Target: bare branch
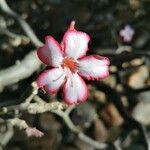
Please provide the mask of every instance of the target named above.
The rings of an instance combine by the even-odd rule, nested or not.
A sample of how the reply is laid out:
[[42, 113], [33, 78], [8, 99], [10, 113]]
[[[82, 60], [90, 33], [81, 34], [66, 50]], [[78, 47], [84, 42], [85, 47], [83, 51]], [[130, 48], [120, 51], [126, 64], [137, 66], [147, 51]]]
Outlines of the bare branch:
[[9, 38], [16, 39], [20, 39], [18, 40], [22, 42], [19, 43], [25, 43], [26, 44], [30, 42], [29, 38], [26, 36], [14, 33], [10, 31], [6, 28], [2, 27], [0, 27], [0, 34], [3, 34], [9, 37]]
[[25, 58], [20, 62], [19, 62], [16, 64], [8, 68], [1, 71], [0, 72], [0, 87], [1, 89], [5, 87], [6, 86], [10, 85], [26, 78], [33, 74], [36, 70], [38, 70], [41, 64], [40, 60], [37, 57], [35, 51], [33, 51], [31, 52], [25, 56]]
[[25, 130], [25, 133], [28, 135], [26, 136], [32, 137], [30, 136], [41, 137], [45, 134], [44, 133], [34, 127], [35, 128], [33, 128], [29, 126], [28, 125], [25, 120], [23, 120], [18, 118], [14, 118], [12, 119], [8, 119], [8, 122], [12, 125], [19, 128], [21, 130]]
[[[39, 60], [39, 58], [38, 60], [34, 51], [26, 55], [26, 56], [21, 62], [1, 71], [0, 72], [0, 90], [2, 90], [5, 86], [10, 85], [26, 78], [33, 74], [40, 66], [41, 64]], [[5, 0], [0, 0], [0, 6], [2, 10], [3, 11], [7, 14], [15, 18], [19, 23], [22, 28], [26, 34], [30, 39], [34, 45], [38, 47], [43, 45], [43, 44], [37, 37], [34, 32], [29, 25], [24, 19], [22, 19], [20, 15], [19, 15], [14, 11], [10, 8]], [[7, 31], [5, 34], [9, 34], [9, 36], [16, 36], [15, 34], [11, 34], [11, 33]]]
[[14, 126], [18, 127], [20, 129], [26, 129], [28, 126], [26, 122], [25, 121], [18, 118], [14, 118], [12, 119], [8, 119], [8, 122]]
[[[74, 125], [69, 116], [69, 114], [74, 108], [74, 106], [70, 107], [67, 104], [59, 102], [46, 103], [43, 99], [39, 98], [37, 95], [33, 97], [35, 103], [30, 103], [32, 101], [29, 101], [31, 97], [32, 97], [32, 93], [31, 96], [29, 96], [25, 103], [27, 102], [29, 102], [29, 104], [30, 105], [26, 105], [26, 109], [30, 114], [34, 114], [46, 112], [51, 112], [57, 115], [62, 118], [66, 125], [73, 133], [77, 135], [79, 139], [88, 144], [97, 149], [106, 149], [107, 145], [106, 143], [101, 143], [96, 141], [92, 139], [86, 135], [79, 129]], [[21, 104], [16, 106], [17, 109], [21, 111], [22, 109], [21, 105], [24, 104], [24, 103]], [[8, 107], [4, 109], [7, 110], [5, 109], [9, 110], [9, 107]], [[64, 109], [66, 109], [66, 111], [61, 111]], [[23, 110], [25, 109], [24, 107]], [[14, 120], [17, 121], [19, 120]], [[7, 112], [6, 110], [5, 112]]]
[[49, 112], [57, 110], [59, 110], [57, 111], [65, 109], [69, 106], [64, 103], [56, 102], [47, 103], [43, 101], [42, 103], [30, 103], [28, 107], [27, 106], [27, 111], [31, 114], [43, 113], [46, 112], [51, 111]]
[[30, 39], [35, 46], [38, 47], [43, 45], [43, 44], [38, 38], [35, 34], [34, 32], [29, 25], [23, 18], [22, 20], [22, 17], [10, 8], [5, 0], [0, 0], [0, 6], [2, 10], [2, 11], [16, 19], [19, 23], [22, 28], [26, 34]]
[[0, 150], [4, 150], [3, 149], [2, 147], [6, 145], [12, 137], [14, 133], [12, 125], [6, 121], [0, 118], [0, 122], [1, 128], [5, 126], [5, 128], [4, 132], [0, 132]]
[[[69, 117], [69, 114], [60, 110], [53, 110], [52, 112], [56, 114], [62, 118], [66, 124], [69, 129], [74, 133], [77, 134], [78, 138], [84, 142], [88, 144], [97, 149], [106, 149], [108, 145], [105, 143], [101, 143], [96, 141], [92, 139], [86, 135], [81, 131], [74, 125]], [[70, 109], [69, 106], [68, 109]]]

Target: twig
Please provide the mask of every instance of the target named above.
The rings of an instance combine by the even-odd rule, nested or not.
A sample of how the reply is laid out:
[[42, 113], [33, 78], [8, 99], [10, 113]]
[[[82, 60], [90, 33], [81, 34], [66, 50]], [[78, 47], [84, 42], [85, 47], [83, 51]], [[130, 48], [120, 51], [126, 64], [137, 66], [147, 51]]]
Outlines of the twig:
[[14, 126], [15, 126], [22, 130], [22, 129], [26, 129], [28, 126], [26, 122], [25, 121], [18, 118], [14, 118], [12, 119], [8, 119], [8, 122]]
[[40, 103], [46, 103], [38, 96], [36, 94], [34, 98], [33, 98], [35, 102], [42, 104]]
[[50, 111], [50, 112], [55, 110], [59, 110], [57, 111], [65, 109], [69, 106], [64, 103], [56, 102], [47, 103], [43, 101], [42, 103], [35, 103], [37, 102], [33, 103], [30, 103], [27, 108], [27, 110], [30, 114], [34, 114], [47, 112]]
[[129, 46], [125, 45], [127, 46], [119, 46], [116, 51], [116, 54], [119, 54], [125, 51], [130, 52], [131, 52], [132, 48], [133, 47]]
[[0, 6], [1, 8], [4, 12], [17, 20], [22, 28], [26, 34], [30, 39], [35, 46], [38, 47], [43, 45], [43, 44], [38, 38], [35, 34], [34, 32], [29, 25], [23, 18], [22, 20], [22, 17], [10, 8], [5, 0], [0, 0]]
[[101, 143], [94, 140], [89, 137], [82, 132], [74, 125], [69, 117], [69, 115], [65, 112], [58, 110], [53, 110], [52, 112], [56, 114], [62, 118], [69, 129], [78, 136], [78, 138], [87, 144], [88, 144], [97, 149], [106, 149], [108, 145], [106, 143], [102, 143], [101, 141]]
[[31, 137], [29, 136], [41, 137], [45, 134], [39, 130], [35, 128], [33, 128], [29, 126], [28, 125], [25, 120], [23, 120], [18, 118], [14, 118], [12, 119], [8, 119], [8, 122], [12, 125], [19, 128], [21, 130], [25, 130], [25, 132], [27, 135], [27, 136]]
[[1, 150], [1, 146], [4, 147], [9, 141], [12, 137], [13, 135], [14, 134], [12, 125], [10, 124], [6, 121], [0, 118], [0, 124], [2, 129], [2, 126], [5, 126], [5, 130], [2, 132], [0, 132], [0, 150]]
[[27, 97], [29, 98], [26, 98], [25, 102], [20, 104], [19, 107], [21, 110], [26, 110], [27, 108], [30, 104], [33, 98], [37, 95], [38, 91], [38, 88], [35, 82], [33, 82], [32, 85], [33, 89], [32, 87], [32, 91], [31, 94]]
[[74, 105], [69, 107], [68, 107], [65, 112], [68, 116], [74, 108], [75, 109], [76, 106]]
[[132, 55], [133, 58], [145, 56], [149, 57], [150, 55], [150, 51], [149, 50], [145, 50], [143, 51], [142, 49], [137, 51], [133, 51], [129, 52], [130, 51], [125, 51], [122, 53], [118, 53], [120, 54], [116, 53], [116, 49], [112, 48], [97, 48], [93, 51], [101, 55], [109, 55], [114, 57], [115, 56], [119, 57], [125, 54], [126, 52], [127, 56], [128, 54], [130, 58]]
[[120, 94], [125, 95], [133, 95], [138, 93], [139, 94], [143, 92], [150, 91], [150, 86], [148, 85], [144, 87], [136, 89], [134, 89], [128, 86], [124, 85], [124, 87], [127, 89]]
[[30, 41], [28, 37], [23, 35], [17, 34], [10, 31], [6, 28], [2, 27], [4, 28], [0, 27], [0, 34], [2, 34], [6, 35], [11, 38], [14, 39], [19, 39], [24, 42], [27, 43]]
[[[25, 100], [24, 102], [18, 105], [16, 105], [5, 107], [2, 108], [3, 113], [5, 114], [11, 111], [17, 110], [23, 112], [23, 111], [27, 111], [28, 113], [33, 114], [48, 112], [48, 111], [50, 112], [56, 110], [63, 110], [69, 107], [68, 106], [68, 105], [64, 103], [58, 102], [54, 102], [48, 103], [43, 100], [37, 96], [35, 92], [32, 92]], [[31, 103], [31, 100], [33, 100], [36, 102]]]
[[35, 96], [36, 96], [38, 92], [38, 88], [35, 82], [34, 82], [30, 85], [32, 85], [32, 90], [30, 89], [31, 90], [30, 94], [24, 101], [24, 102], [18, 105], [14, 105], [6, 107], [3, 107], [2, 109], [4, 113], [6, 113], [13, 110], [22, 111], [23, 111], [27, 110], [28, 106], [32, 103], [31, 102]]

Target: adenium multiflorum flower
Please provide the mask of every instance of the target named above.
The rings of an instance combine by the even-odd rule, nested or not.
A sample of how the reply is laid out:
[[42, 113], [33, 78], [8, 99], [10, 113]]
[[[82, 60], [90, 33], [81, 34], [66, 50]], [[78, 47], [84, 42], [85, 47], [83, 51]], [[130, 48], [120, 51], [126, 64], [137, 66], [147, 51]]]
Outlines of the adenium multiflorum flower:
[[124, 42], [131, 42], [132, 39], [135, 33], [134, 29], [129, 25], [126, 25], [123, 30], [122, 28], [119, 33], [122, 38], [123, 38]]
[[49, 69], [40, 74], [37, 80], [37, 84], [39, 87], [43, 87], [47, 93], [51, 94], [56, 93], [63, 85], [64, 101], [68, 104], [75, 104], [77, 103], [86, 101], [88, 97], [88, 91], [87, 86], [81, 76], [89, 80], [96, 80], [104, 78], [108, 76], [109, 74], [108, 65], [109, 67], [109, 60], [108, 58], [97, 55], [93, 55], [85, 56], [87, 51], [88, 51], [88, 44], [90, 39], [89, 35], [83, 32], [77, 31], [74, 26], [76, 22], [72, 21], [69, 28], [68, 29], [65, 33], [60, 45], [51, 35], [46, 36], [45, 40], [45, 44], [44, 46], [39, 48], [37, 52], [37, 54], [40, 60], [45, 64], [52, 67], [52, 69]]
[[25, 134], [26, 133], [28, 137], [33, 137], [31, 136], [36, 137], [41, 137], [45, 134], [39, 130], [35, 128], [29, 127], [28, 126], [25, 130]]

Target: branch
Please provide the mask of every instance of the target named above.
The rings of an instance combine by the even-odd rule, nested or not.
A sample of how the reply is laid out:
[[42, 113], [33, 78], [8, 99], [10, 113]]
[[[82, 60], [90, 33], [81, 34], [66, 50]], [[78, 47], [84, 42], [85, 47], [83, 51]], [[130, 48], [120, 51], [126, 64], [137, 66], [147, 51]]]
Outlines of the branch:
[[[44, 101], [44, 100], [37, 96], [38, 95], [31, 94], [25, 101], [25, 102], [19, 105], [14, 106], [13, 109], [15, 109], [14, 107], [19, 110], [22, 111], [22, 110], [26, 110], [29, 112], [27, 113], [34, 114], [47, 112], [51, 112], [57, 115], [62, 118], [66, 125], [73, 133], [77, 135], [79, 139], [88, 144], [97, 149], [104, 149], [108, 146], [107, 144], [98, 142], [92, 139], [86, 135], [75, 126], [72, 122], [69, 116], [70, 112], [75, 108], [74, 106], [70, 107], [64, 103], [58, 102], [54, 102], [48, 103]], [[12, 109], [11, 105], [10, 107], [5, 107], [5, 113], [6, 113]], [[18, 119], [16, 120], [15, 121], [14, 119], [16, 127], [18, 124]], [[31, 103], [31, 101], [32, 97], [35, 102], [33, 103]], [[25, 126], [26, 126], [23, 121], [22, 125]], [[65, 109], [67, 110], [63, 111], [61, 111]], [[36, 94], [36, 92], [32, 92], [34, 93]], [[26, 107], [21, 107], [24, 106]], [[26, 105], [27, 104], [29, 105]], [[20, 120], [19, 121], [20, 123]]]
[[12, 125], [19, 128], [21, 130], [25, 130], [25, 134], [26, 132], [27, 136], [31, 137], [30, 136], [38, 137], [42, 137], [44, 134], [44, 133], [35, 128], [29, 127], [25, 120], [24, 120], [17, 118], [12, 118], [14, 119], [9, 119], [8, 122]]
[[[32, 89], [30, 88], [27, 89], [24, 94], [28, 92], [29, 89], [31, 91], [28, 97], [24, 99], [23, 97], [22, 97], [24, 100], [25, 101], [17, 105], [13, 105], [5, 107], [2, 108], [4, 113], [8, 113], [7, 112], [16, 110], [19, 111], [23, 111], [27, 110], [28, 106], [30, 105], [32, 100], [33, 100], [34, 96], [35, 98], [38, 92], [38, 88], [36, 83], [34, 82], [30, 85], [32, 85]], [[38, 100], [37, 102], [39, 102]]]
[[38, 70], [41, 64], [41, 63], [37, 57], [35, 51], [33, 51], [31, 52], [25, 56], [25, 58], [20, 62], [8, 68], [1, 71], [0, 72], [0, 89], [3, 89], [4, 87], [12, 84], [29, 77], [31, 75], [37, 70]]
[[[0, 90], [1, 90], [6, 86], [10, 85], [26, 78], [33, 74], [40, 66], [41, 64], [39, 60], [39, 58], [38, 60], [34, 51], [26, 55], [26, 57], [18, 64], [12, 66], [4, 70], [0, 71]], [[14, 11], [10, 8], [5, 0], [0, 0], [0, 6], [2, 10], [2, 11], [16, 19], [19, 23], [22, 28], [26, 34], [30, 39], [35, 46], [38, 47], [43, 45], [43, 44], [38, 38], [35, 34], [34, 32], [27, 22], [19, 15]], [[7, 31], [7, 34], [9, 34], [9, 36], [15, 36], [11, 34]]]
[[8, 119], [8, 122], [14, 126], [15, 126], [22, 130], [22, 129], [26, 129], [28, 127], [27, 123], [23, 120], [16, 118], [12, 118], [14, 119]]
[[[109, 146], [105, 143], [102, 143], [101, 141], [101, 143], [96, 141], [92, 139], [86, 135], [81, 131], [74, 125], [69, 117], [69, 115], [70, 114], [66, 113], [67, 112], [67, 108], [65, 112], [59, 110], [57, 110], [51, 111], [56, 114], [62, 118], [69, 129], [78, 136], [79, 139], [87, 144], [92, 146], [93, 148], [98, 149], [105, 149]], [[68, 109], [70, 109], [69, 106]]]
[[9, 37], [9, 38], [16, 39], [17, 40], [18, 38], [20, 42], [21, 41], [20, 43], [25, 43], [26, 44], [30, 42], [29, 38], [26, 36], [17, 34], [10, 31], [6, 28], [2, 27], [0, 27], [0, 34], [3, 34]]
[[14, 134], [12, 125], [6, 121], [0, 118], [0, 125], [1, 129], [4, 129], [0, 131], [0, 150], [3, 150], [3, 148], [9, 141], [13, 136], [13, 134]]
[[47, 112], [50, 111], [51, 112], [57, 110], [62, 110], [67, 108], [69, 106], [64, 103], [59, 102], [55, 102], [47, 103], [43, 101], [42, 103], [40, 102], [39, 104], [38, 102], [34, 103], [30, 103], [27, 108], [27, 110], [30, 114], [34, 114]]
[[43, 44], [38, 38], [35, 34], [34, 32], [29, 25], [23, 18], [22, 20], [22, 17], [10, 8], [5, 0], [0, 0], [0, 6], [3, 12], [4, 12], [12, 17], [17, 20], [22, 28], [26, 34], [30, 39], [35, 46], [38, 47], [43, 45]]
[[[124, 51], [121, 47], [122, 51], [123, 52], [117, 53], [116, 54], [116, 49], [112, 48], [95, 48], [93, 51], [98, 54], [102, 55], [106, 55], [114, 57], [116, 57], [116, 56], [120, 58], [121, 57], [125, 55], [127, 58], [129, 55], [129, 58], [133, 58], [140, 57], [141, 58], [143, 56], [150, 57], [150, 51], [148, 50], [143, 50], [143, 49], [136, 51], [131, 51], [131, 52], [126, 50], [125, 48]], [[126, 57], [125, 61], [127, 59]]]

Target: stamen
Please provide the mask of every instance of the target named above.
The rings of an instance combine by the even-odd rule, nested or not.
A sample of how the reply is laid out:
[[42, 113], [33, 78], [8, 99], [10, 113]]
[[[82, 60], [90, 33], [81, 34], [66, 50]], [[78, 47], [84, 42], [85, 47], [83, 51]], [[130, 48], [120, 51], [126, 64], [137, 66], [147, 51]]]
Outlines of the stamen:
[[76, 72], [78, 67], [78, 63], [76, 62], [74, 58], [69, 57], [65, 57], [67, 58], [64, 58], [63, 62], [62, 67], [66, 67], [69, 68], [70, 71], [74, 73]]

